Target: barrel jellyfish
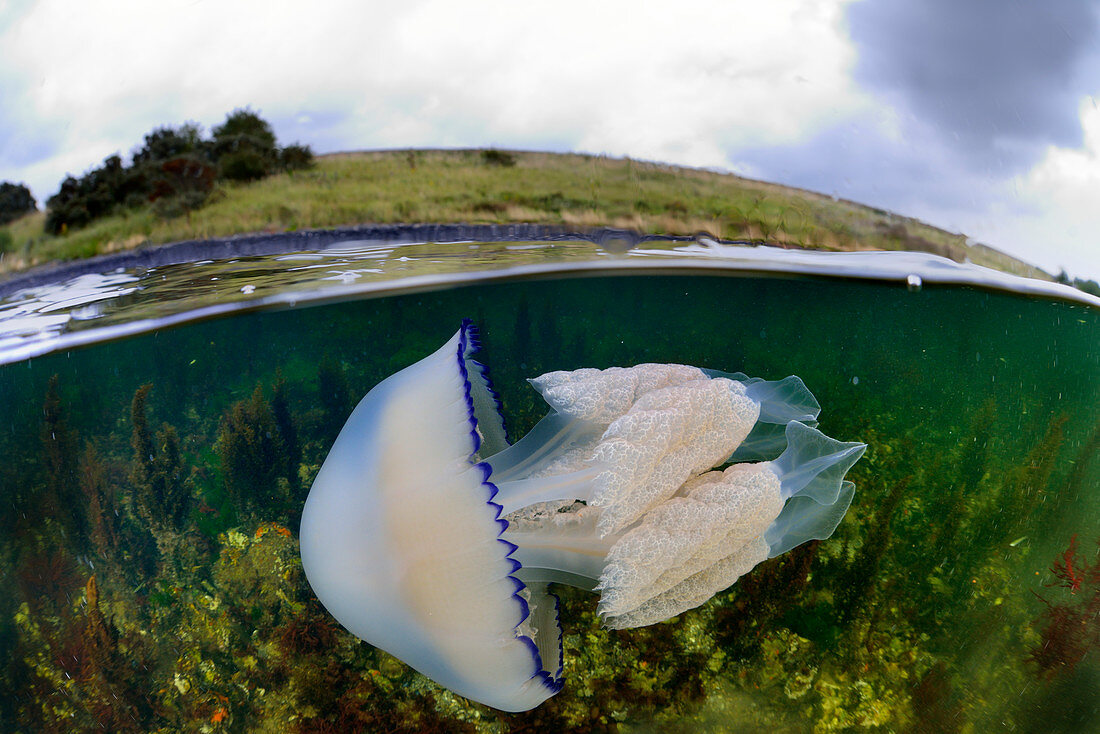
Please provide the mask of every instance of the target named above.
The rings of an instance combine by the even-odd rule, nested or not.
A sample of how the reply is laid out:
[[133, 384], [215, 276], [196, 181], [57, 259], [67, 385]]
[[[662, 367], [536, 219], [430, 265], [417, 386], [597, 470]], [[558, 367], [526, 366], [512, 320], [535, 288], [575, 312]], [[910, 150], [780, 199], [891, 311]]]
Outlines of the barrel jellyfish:
[[303, 568], [320, 602], [351, 633], [397, 657], [455, 693], [507, 712], [532, 709], [562, 689], [563, 654], [558, 604], [549, 583], [569, 584], [599, 593], [598, 611], [606, 626], [618, 629], [659, 623], [705, 602], [764, 560], [834, 531], [850, 504], [855, 486], [843, 479], [866, 445], [832, 440], [815, 429], [819, 405], [797, 376], [773, 382], [674, 364], [552, 372], [530, 380], [551, 410], [524, 438], [510, 445], [487, 368], [472, 358], [479, 346], [476, 328], [467, 320], [440, 350], [377, 384], [358, 404], [330, 450], [304, 505], [300, 536]]

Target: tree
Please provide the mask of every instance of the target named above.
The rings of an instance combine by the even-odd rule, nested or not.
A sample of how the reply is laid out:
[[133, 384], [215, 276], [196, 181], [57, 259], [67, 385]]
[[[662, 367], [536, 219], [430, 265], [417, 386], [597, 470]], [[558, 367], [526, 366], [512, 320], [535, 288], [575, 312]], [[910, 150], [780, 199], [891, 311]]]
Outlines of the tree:
[[25, 185], [8, 182], [1, 182], [0, 187], [0, 225], [8, 223], [36, 210], [36, 202], [30, 191]]

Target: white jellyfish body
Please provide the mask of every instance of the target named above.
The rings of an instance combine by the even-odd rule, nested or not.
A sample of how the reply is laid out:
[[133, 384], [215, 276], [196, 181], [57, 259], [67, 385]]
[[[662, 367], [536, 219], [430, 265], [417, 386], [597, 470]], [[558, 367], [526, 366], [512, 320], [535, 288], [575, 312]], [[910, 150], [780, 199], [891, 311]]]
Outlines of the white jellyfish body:
[[[608, 627], [633, 627], [661, 621], [704, 602], [761, 561], [809, 539], [828, 537], [843, 517], [855, 487], [842, 478], [866, 447], [832, 440], [810, 427], [820, 407], [796, 376], [773, 383], [676, 364], [550, 373], [531, 381], [552, 410], [526, 437], [510, 447], [487, 370], [471, 358], [478, 346], [476, 330], [468, 321], [441, 350], [376, 385], [353, 412], [316, 478], [303, 511], [301, 542], [304, 572], [321, 602], [350, 632], [396, 656], [454, 692], [502, 710], [531, 709], [561, 689], [561, 629], [549, 582], [565, 583], [601, 592], [599, 611]], [[714, 469], [732, 459], [778, 452], [774, 461]]]
[[315, 480], [304, 507], [300, 537], [303, 566], [312, 588], [329, 612], [352, 633], [398, 657], [432, 679], [462, 695], [502, 710], [527, 710], [560, 689], [560, 644], [548, 621], [537, 635], [523, 634], [519, 628], [530, 620], [532, 607], [554, 609], [555, 604], [538, 590], [534, 598], [512, 574], [519, 565], [509, 557], [515, 547], [499, 537], [507, 524], [500, 520], [487, 466], [471, 461], [490, 422], [474, 423], [471, 385], [464, 356], [473, 349], [470, 330], [464, 328], [436, 353], [381, 382], [359, 403], [338, 437]]

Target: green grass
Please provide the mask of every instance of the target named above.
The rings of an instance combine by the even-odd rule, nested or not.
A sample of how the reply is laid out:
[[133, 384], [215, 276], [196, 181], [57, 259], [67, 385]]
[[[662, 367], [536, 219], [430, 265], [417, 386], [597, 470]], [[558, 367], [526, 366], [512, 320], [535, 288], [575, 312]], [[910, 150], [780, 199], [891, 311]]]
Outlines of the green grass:
[[369, 223], [541, 223], [581, 229], [609, 226], [662, 234], [697, 234], [824, 250], [921, 250], [1035, 277], [1048, 277], [1041, 271], [988, 248], [968, 246], [963, 235], [946, 232], [914, 220], [812, 192], [702, 170], [585, 155], [515, 152], [513, 166], [491, 164], [482, 151], [395, 151], [322, 155], [312, 169], [280, 175], [252, 184], [220, 184], [210, 204], [186, 217], [162, 220], [149, 207], [102, 219], [83, 229], [57, 237], [42, 234], [43, 213], [34, 214], [7, 225], [14, 245], [0, 262], [0, 274], [55, 260], [74, 259], [146, 245], [255, 232], [277, 232]]

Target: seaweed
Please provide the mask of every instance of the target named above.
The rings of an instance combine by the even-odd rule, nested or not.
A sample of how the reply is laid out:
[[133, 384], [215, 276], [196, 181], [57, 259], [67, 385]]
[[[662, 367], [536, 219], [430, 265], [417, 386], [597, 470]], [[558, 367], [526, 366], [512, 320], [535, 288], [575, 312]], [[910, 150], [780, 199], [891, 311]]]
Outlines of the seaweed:
[[1050, 484], [1065, 437], [1065, 427], [1070, 418], [1066, 412], [1051, 415], [1041, 439], [1033, 444], [1029, 452], [1012, 472], [1000, 496], [999, 505], [1007, 520], [999, 529], [1001, 539], [1018, 536], [1025, 524], [1042, 526], [1057, 506], [1057, 502], [1051, 501]]
[[912, 703], [917, 719], [911, 731], [915, 734], [953, 734], [961, 730], [962, 718], [962, 709], [952, 685], [947, 666], [941, 660], [922, 676], [913, 690]]
[[235, 402], [222, 419], [215, 447], [221, 461], [226, 491], [238, 509], [253, 509], [260, 503], [268, 502], [277, 497], [279, 467], [279, 432], [270, 405], [264, 396], [262, 386], [257, 385], [249, 399]]
[[74, 591], [84, 583], [83, 576], [71, 554], [62, 545], [39, 547], [31, 551], [22, 558], [15, 576], [22, 598], [35, 614], [45, 616], [61, 616], [71, 605]]
[[164, 423], [154, 436], [149, 429], [146, 408], [148, 396], [153, 387], [151, 383], [140, 387], [135, 391], [131, 404], [132, 433], [131, 444], [133, 451], [131, 477], [138, 510], [151, 527], [159, 531], [179, 531], [185, 527], [192, 500], [192, 485], [189, 472], [185, 471], [178, 434], [174, 427]]
[[343, 426], [349, 414], [352, 401], [350, 387], [343, 366], [326, 353], [317, 368], [317, 380], [318, 398], [321, 409], [321, 422], [318, 430], [319, 438], [323, 445], [330, 446]]
[[835, 586], [835, 601], [838, 623], [843, 626], [849, 624], [864, 608], [879, 581], [879, 572], [890, 544], [891, 534], [891, 524], [896, 510], [909, 486], [910, 477], [898, 477], [892, 483], [887, 497], [877, 506], [871, 526], [864, 535], [863, 544], [852, 563], [842, 572]]
[[513, 356], [516, 362], [521, 365], [527, 364], [531, 359], [531, 323], [527, 299], [525, 294], [521, 294], [516, 308], [512, 339]]
[[[733, 606], [719, 608], [716, 618], [720, 644], [736, 657], [747, 658], [755, 654], [774, 624], [802, 602], [801, 593], [809, 579], [811, 568], [818, 554], [821, 541], [811, 541], [782, 556], [766, 561], [737, 582]], [[829, 633], [823, 629], [818, 637], [829, 638]]]
[[[968, 500], [977, 493], [979, 483], [987, 470], [991, 449], [989, 426], [997, 420], [996, 402], [988, 398], [971, 419], [968, 431], [961, 438], [956, 449], [940, 465], [936, 474], [949, 477], [950, 490], [942, 494], [935, 494], [928, 515], [942, 518], [942, 522], [933, 525], [928, 544], [938, 547], [954, 546], [960, 528], [964, 527], [969, 519]], [[922, 559], [935, 560], [927, 554], [921, 554]], [[925, 568], [923, 575], [932, 569]]]
[[1046, 586], [1063, 588], [1070, 596], [1056, 603], [1033, 591], [1046, 607], [1043, 613], [1033, 624], [1042, 626], [1040, 642], [1029, 652], [1028, 660], [1036, 666], [1039, 676], [1047, 678], [1073, 671], [1091, 651], [1100, 651], [1100, 538], [1096, 542], [1097, 548], [1092, 564], [1079, 557], [1075, 534], [1066, 548], [1049, 568], [1055, 579]]
[[1072, 470], [1065, 483], [1064, 490], [1060, 493], [1066, 502], [1075, 502], [1079, 501], [1083, 490], [1085, 490], [1089, 470], [1100, 458], [1100, 423], [1098, 423], [1089, 436], [1082, 444], [1080, 449], [1072, 462]]
[[[1070, 360], [1070, 342], [1059, 341], [1059, 374], [1033, 368], [1043, 319], [998, 319], [941, 340], [914, 327], [898, 303], [920, 299], [920, 320], [941, 323], [954, 312], [922, 294], [876, 292], [875, 308], [837, 301], [844, 291], [806, 282], [777, 302], [781, 282], [747, 280], [708, 289], [705, 278], [658, 280], [531, 281], [477, 289], [397, 297], [216, 321], [160, 333], [159, 342], [122, 340], [0, 371], [3, 510], [0, 514], [0, 576], [13, 590], [0, 603], [0, 731], [610, 731], [639, 730], [896, 731], [1093, 731], [1099, 725], [1095, 694], [1100, 681], [1094, 546], [1099, 429], [1095, 421], [1095, 343], [1093, 326], [1071, 319], [1088, 358]], [[828, 409], [829, 432], [868, 442], [871, 451], [854, 471], [856, 500], [834, 537], [762, 564], [707, 604], [651, 628], [613, 633], [602, 628], [590, 595], [562, 589], [566, 689], [530, 713], [501, 714], [453, 695], [380, 650], [357, 641], [319, 606], [302, 574], [295, 530], [303, 493], [352, 406], [354, 394], [435, 346], [443, 321], [474, 310], [498, 324], [485, 338], [499, 360], [509, 427], [517, 434], [541, 417], [546, 405], [520, 379], [545, 369], [677, 360], [773, 377], [799, 373]], [[800, 340], [842, 312], [844, 329], [824, 330], [825, 342]], [[214, 343], [219, 369], [199, 351]], [[993, 294], [971, 294], [983, 308]], [[258, 319], [272, 327], [255, 339]], [[1061, 540], [1046, 559], [1048, 538]], [[1057, 399], [1074, 389], [1078, 402]]]
[[276, 374], [271, 403], [271, 410], [279, 438], [279, 473], [286, 478], [289, 486], [291, 498], [297, 502], [304, 501], [299, 469], [302, 459], [302, 451], [296, 426], [290, 410], [287, 383], [280, 369]]
[[109, 731], [147, 731], [152, 724], [155, 705], [148, 695], [149, 688], [135, 670], [137, 660], [145, 657], [136, 647], [134, 640], [129, 640], [126, 651], [119, 646], [119, 630], [103, 614], [99, 607], [99, 593], [95, 575], [91, 575], [86, 584], [86, 622], [82, 634], [83, 657], [79, 665], [79, 675], [90, 690], [90, 712], [97, 725]]
[[91, 443], [87, 443], [79, 464], [80, 484], [88, 517], [89, 535], [92, 551], [101, 559], [112, 558], [120, 549], [121, 533], [119, 508], [113, 488], [107, 483], [106, 468], [99, 454]]
[[322, 652], [332, 648], [336, 639], [336, 629], [325, 613], [314, 608], [310, 613], [293, 617], [276, 629], [275, 634], [278, 645], [286, 656], [300, 656]]
[[84, 536], [86, 521], [77, 474], [77, 452], [78, 438], [75, 431], [69, 427], [66, 409], [62, 401], [59, 390], [60, 376], [55, 373], [49, 381], [42, 409], [42, 421], [40, 433], [45, 480], [40, 512], [57, 520], [75, 542]]

